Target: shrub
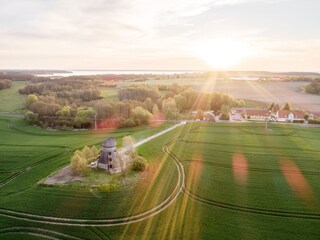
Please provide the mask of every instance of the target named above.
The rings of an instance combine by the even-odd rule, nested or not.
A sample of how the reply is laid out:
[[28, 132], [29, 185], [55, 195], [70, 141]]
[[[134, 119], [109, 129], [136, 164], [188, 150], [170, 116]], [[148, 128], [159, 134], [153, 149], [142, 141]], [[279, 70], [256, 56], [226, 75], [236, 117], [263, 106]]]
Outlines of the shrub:
[[291, 122], [296, 123], [304, 123], [306, 121], [302, 120], [294, 120]]
[[76, 154], [71, 158], [71, 167], [74, 174], [79, 176], [83, 175], [87, 167], [87, 160], [84, 158]]
[[320, 124], [320, 120], [316, 119], [309, 119], [308, 122], [308, 124]]
[[12, 85], [12, 81], [8, 79], [3, 79], [1, 80], [0, 81], [0, 90], [10, 88]]
[[120, 123], [120, 127], [125, 127], [123, 128], [132, 127], [136, 126], [136, 125], [135, 121], [131, 118], [130, 118], [128, 119], [127, 119], [123, 121]]
[[28, 111], [25, 115], [25, 119], [26, 119], [28, 123], [33, 124], [37, 124], [38, 122], [38, 114], [35, 113], [31, 111]]
[[223, 113], [222, 113], [219, 119], [222, 120], [229, 120], [230, 119], [229, 114]]
[[140, 156], [137, 156], [133, 161], [132, 166], [132, 170], [139, 172], [143, 172], [147, 167], [147, 163], [146, 159]]

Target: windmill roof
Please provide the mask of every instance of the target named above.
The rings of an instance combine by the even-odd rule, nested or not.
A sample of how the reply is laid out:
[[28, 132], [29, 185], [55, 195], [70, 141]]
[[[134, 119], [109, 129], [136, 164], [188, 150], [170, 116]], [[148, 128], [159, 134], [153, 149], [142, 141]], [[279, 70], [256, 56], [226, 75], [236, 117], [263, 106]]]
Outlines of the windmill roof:
[[114, 137], [110, 137], [106, 139], [102, 144], [103, 147], [110, 148], [116, 147], [116, 141]]

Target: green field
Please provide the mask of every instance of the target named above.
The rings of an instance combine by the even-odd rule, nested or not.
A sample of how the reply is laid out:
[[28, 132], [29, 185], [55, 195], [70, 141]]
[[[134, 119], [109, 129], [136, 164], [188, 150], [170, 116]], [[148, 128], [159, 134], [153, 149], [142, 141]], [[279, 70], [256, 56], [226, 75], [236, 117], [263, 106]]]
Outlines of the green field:
[[25, 111], [25, 96], [18, 94], [18, 90], [24, 87], [29, 82], [18, 82], [14, 81], [11, 88], [3, 90], [0, 90], [0, 113], [21, 113]]
[[157, 138], [139, 147], [138, 153], [148, 159], [149, 168], [141, 177], [139, 182], [115, 192], [104, 192], [82, 188], [76, 184], [65, 186], [39, 186], [38, 182], [69, 162], [70, 157], [73, 151], [86, 145], [98, 144], [107, 136], [115, 136], [119, 145], [123, 136], [131, 133], [137, 141], [151, 135], [169, 126], [165, 124], [155, 128], [142, 127], [130, 129], [120, 129], [112, 132], [104, 131], [55, 132], [29, 126], [24, 121], [11, 118], [0, 118], [0, 239], [320, 239], [320, 191], [319, 187], [320, 173], [320, 129], [285, 125], [270, 125], [269, 130], [265, 130], [263, 125], [251, 123], [234, 124], [220, 123], [189, 123]]

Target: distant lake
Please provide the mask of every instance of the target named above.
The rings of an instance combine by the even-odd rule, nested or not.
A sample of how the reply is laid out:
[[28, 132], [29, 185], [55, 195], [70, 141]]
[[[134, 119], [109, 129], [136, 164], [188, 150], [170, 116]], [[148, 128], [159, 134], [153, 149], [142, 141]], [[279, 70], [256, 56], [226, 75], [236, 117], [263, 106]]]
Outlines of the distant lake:
[[138, 75], [145, 74], [150, 74], [159, 75], [157, 74], [168, 75], [179, 74], [190, 73], [203, 72], [201, 71], [157, 71], [129, 70], [128, 71], [122, 70], [75, 70], [71, 70], [67, 73], [61, 73], [43, 74], [39, 74], [36, 76], [51, 77], [58, 77], [79, 76], [95, 75], [116, 74], [125, 74], [129, 75], [134, 74]]
[[[156, 75], [172, 75], [177, 74], [198, 73], [203, 73], [208, 71], [177, 71], [173, 71], [167, 70], [169, 71], [153, 70], [155, 71], [149, 70], [68, 70], [69, 72], [60, 73], [38, 74], [37, 75], [37, 76], [48, 77], [60, 77], [79, 76], [98, 75], [115, 74], [120, 75], [124, 74], [125, 75], [141, 75], [146, 74], [151, 75], [149, 74]], [[256, 81], [260, 79], [259, 77], [243, 76], [245, 77], [233, 77], [231, 76], [226, 79], [224, 78], [216, 78], [216, 80], [222, 80], [243, 81]], [[267, 79], [270, 80], [278, 80], [280, 79], [275, 77], [271, 77]]]

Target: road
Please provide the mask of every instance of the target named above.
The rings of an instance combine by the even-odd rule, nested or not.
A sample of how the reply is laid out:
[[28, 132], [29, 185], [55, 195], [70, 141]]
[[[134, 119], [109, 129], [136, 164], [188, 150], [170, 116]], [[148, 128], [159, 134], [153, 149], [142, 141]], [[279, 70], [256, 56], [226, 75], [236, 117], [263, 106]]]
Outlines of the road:
[[186, 124], [188, 122], [184, 121], [181, 121], [181, 122], [160, 132], [151, 136], [140, 141], [134, 144], [134, 147], [137, 147], [149, 141], [166, 133], [178, 127]]

